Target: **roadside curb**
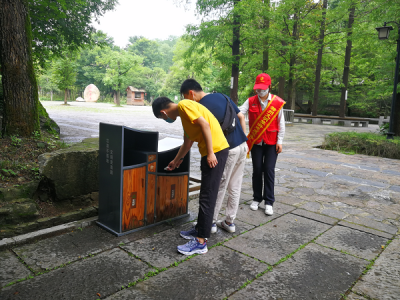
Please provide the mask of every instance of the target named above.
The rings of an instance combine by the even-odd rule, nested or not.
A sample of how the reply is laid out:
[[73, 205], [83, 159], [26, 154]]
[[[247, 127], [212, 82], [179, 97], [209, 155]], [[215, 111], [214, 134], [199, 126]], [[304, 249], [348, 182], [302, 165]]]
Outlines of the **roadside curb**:
[[56, 235], [67, 232], [74, 229], [83, 228], [94, 224], [97, 220], [98, 216], [88, 218], [52, 227], [21, 235], [10, 238], [5, 238], [0, 241], [0, 250], [2, 250], [12, 246], [21, 245], [32, 241], [37, 239], [41, 239]]
[[[59, 225], [28, 233], [0, 240], [0, 251], [10, 247], [24, 244], [32, 241], [38, 239], [42, 239], [46, 238], [67, 232], [75, 229], [82, 228], [95, 224], [99, 216], [92, 217]], [[198, 198], [200, 191], [197, 190], [189, 193], [189, 201], [193, 200]]]

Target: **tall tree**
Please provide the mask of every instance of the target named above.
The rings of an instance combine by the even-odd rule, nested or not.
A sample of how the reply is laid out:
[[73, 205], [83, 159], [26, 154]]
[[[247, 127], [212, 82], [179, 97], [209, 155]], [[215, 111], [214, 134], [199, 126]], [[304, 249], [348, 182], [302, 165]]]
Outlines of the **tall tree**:
[[104, 76], [103, 81], [106, 86], [110, 86], [116, 93], [116, 105], [120, 107], [120, 95], [121, 89], [125, 89], [130, 81], [130, 74], [129, 72], [141, 62], [140, 58], [124, 50], [120, 51], [114, 51], [108, 48], [108, 51], [103, 52], [100, 56], [96, 58], [96, 64], [105, 68], [106, 72]]
[[[206, 18], [212, 17], [217, 19], [203, 23], [199, 26], [187, 26], [189, 37], [192, 41], [192, 46], [188, 51], [195, 55], [194, 52], [202, 53], [205, 48], [212, 48], [217, 51], [228, 46], [231, 52], [230, 58], [224, 53], [218, 57], [225, 64], [229, 64], [231, 69], [230, 96], [235, 103], [238, 103], [238, 89], [240, 61], [241, 55], [240, 48], [242, 43], [240, 34], [242, 25], [241, 18], [241, 0], [196, 0], [196, 7], [199, 13]], [[216, 44], [224, 44], [222, 47]], [[190, 2], [187, 0], [183, 0], [183, 2]]]
[[327, 0], [323, 0], [322, 9], [321, 25], [320, 29], [319, 42], [319, 46], [318, 51], [316, 68], [315, 77], [314, 93], [313, 102], [312, 114], [313, 116], [317, 116], [318, 110], [318, 102], [320, 85], [321, 79], [322, 57], [322, 56], [324, 45], [325, 28], [326, 14], [327, 5], [328, 1]]
[[73, 52], [65, 51], [62, 58], [59, 58], [55, 60], [52, 67], [53, 69], [53, 73], [52, 80], [57, 86], [60, 90], [64, 90], [64, 104], [67, 105], [68, 92], [72, 87], [75, 83], [77, 74], [76, 67], [76, 57]]
[[352, 38], [351, 40], [352, 32], [352, 28], [354, 21], [354, 17], [356, 6], [356, 1], [352, 0], [350, 4], [349, 13], [348, 23], [347, 28], [347, 43], [345, 52], [345, 56], [343, 73], [343, 77], [340, 102], [339, 117], [345, 117], [346, 109], [346, 94], [348, 86], [350, 69], [350, 64], [352, 45]]
[[38, 104], [38, 92], [36, 78], [33, 66], [31, 47], [32, 40], [31, 35], [31, 24], [29, 14], [28, 5], [26, 0], [0, 0], [0, 63], [2, 67], [2, 82], [4, 93], [4, 117], [3, 126], [7, 135], [14, 135], [29, 136], [36, 131], [40, 131], [39, 123]]

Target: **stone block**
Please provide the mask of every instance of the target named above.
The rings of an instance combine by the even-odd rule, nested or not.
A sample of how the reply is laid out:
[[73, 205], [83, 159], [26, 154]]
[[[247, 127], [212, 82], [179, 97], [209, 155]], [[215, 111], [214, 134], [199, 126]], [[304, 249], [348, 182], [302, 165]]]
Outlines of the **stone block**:
[[363, 269], [368, 263], [368, 261], [350, 256], [337, 251], [313, 244], [309, 244], [303, 249], [296, 253], [291, 257], [244, 288], [229, 297], [230, 300], [255, 299], [253, 300], [276, 299], [341, 299], [341, 294], [345, 293], [359, 277]]
[[321, 118], [313, 118], [312, 120], [312, 124], [317, 124], [321, 125], [322, 123]]
[[329, 229], [332, 226], [298, 216], [290, 214], [280, 217], [262, 226], [258, 227], [231, 240], [225, 243], [226, 246], [271, 264], [275, 264], [281, 259], [293, 252], [305, 243], [309, 242], [323, 232]]
[[141, 278], [144, 278], [147, 273], [154, 270], [146, 264], [129, 255], [121, 249], [116, 248], [87, 259], [66, 266], [23, 282], [18, 283], [6, 288], [0, 289], [0, 299], [10, 299], [18, 295], [18, 299], [39, 299], [44, 300], [49, 299], [95, 299], [102, 298], [117, 292], [124, 286]]
[[393, 234], [391, 234], [373, 229], [363, 226], [351, 223], [344, 221], [340, 221], [338, 224], [338, 225], [348, 227], [350, 228], [357, 229], [357, 230], [369, 233], [382, 237], [389, 239], [393, 238]]
[[[23, 264], [14, 254], [6, 250], [7, 251], [0, 251], [0, 259], [1, 263], [0, 274], [0, 288], [10, 283], [26, 277], [30, 275], [33, 275]], [[0, 292], [1, 295], [1, 289]], [[6, 298], [1, 298], [4, 299]]]
[[364, 259], [371, 260], [378, 256], [382, 250], [382, 245], [385, 245], [388, 239], [360, 231], [345, 227], [341, 226], [336, 226], [326, 232], [317, 239], [315, 243], [349, 253], [356, 256]]
[[386, 232], [392, 234], [396, 234], [398, 230], [396, 226], [385, 224], [381, 222], [375, 221], [371, 219], [362, 217], [350, 216], [345, 219], [345, 220], [349, 222], [359, 224], [368, 227], [378, 230]]
[[7, 202], [17, 199], [26, 198], [32, 198], [38, 187], [39, 182], [37, 181], [33, 181], [28, 183], [22, 184], [16, 187], [14, 187], [0, 188], [0, 201]]
[[132, 299], [154, 300], [175, 299], [221, 299], [225, 298], [237, 290], [248, 280], [254, 278], [258, 274], [266, 270], [267, 265], [241, 254], [221, 246], [210, 249], [208, 253], [194, 257], [189, 260], [182, 263], [177, 267], [171, 268], [138, 284], [131, 288], [123, 290], [107, 298], [108, 300], [123, 299], [129, 300]]
[[338, 220], [333, 218], [322, 215], [305, 210], [301, 209], [297, 209], [293, 211], [292, 210], [291, 214], [302, 216], [306, 218], [310, 219], [327, 224], [331, 225], [335, 225], [338, 221]]
[[80, 143], [76, 144], [69, 148], [43, 154], [39, 156], [39, 163], [40, 173], [49, 180], [54, 188], [57, 200], [64, 200], [98, 191], [98, 139], [87, 139]]
[[400, 274], [400, 255], [399, 251], [400, 247], [400, 240], [395, 238], [387, 248], [386, 248], [375, 262], [373, 266], [355, 285], [352, 290], [357, 293], [367, 296], [368, 299], [398, 299], [400, 294], [400, 282], [399, 278]]
[[[143, 260], [158, 268], [162, 268], [167, 267], [176, 262], [178, 262], [186, 258], [186, 257], [177, 251], [177, 246], [182, 245], [188, 242], [188, 240], [183, 239], [179, 234], [181, 230], [189, 230], [193, 225], [193, 223], [188, 223], [163, 232], [122, 246], [123, 249], [139, 257]], [[236, 233], [229, 233], [219, 228], [215, 234], [212, 234], [207, 243], [208, 247], [214, 246], [213, 245], [231, 238], [251, 229], [255, 227], [254, 226], [235, 220], [236, 229]]]
[[23, 222], [27, 222], [38, 219], [39, 214], [35, 202], [31, 199], [24, 198], [22, 199], [13, 200], [11, 203], [7, 204], [0, 208], [0, 223], [7, 224], [18, 224]]
[[99, 192], [94, 192], [90, 194], [90, 196], [91, 200], [97, 203], [99, 199]]

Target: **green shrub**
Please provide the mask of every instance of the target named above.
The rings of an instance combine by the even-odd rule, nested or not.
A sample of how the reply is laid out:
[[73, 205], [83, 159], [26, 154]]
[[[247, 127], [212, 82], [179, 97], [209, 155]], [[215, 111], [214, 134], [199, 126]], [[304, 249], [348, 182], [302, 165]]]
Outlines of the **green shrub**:
[[323, 149], [332, 150], [357, 154], [363, 154], [388, 158], [400, 159], [400, 138], [396, 137], [392, 140], [387, 140], [385, 136], [379, 134], [371, 133], [342, 132], [335, 132], [337, 133], [332, 133], [325, 136], [325, 140], [322, 146]]

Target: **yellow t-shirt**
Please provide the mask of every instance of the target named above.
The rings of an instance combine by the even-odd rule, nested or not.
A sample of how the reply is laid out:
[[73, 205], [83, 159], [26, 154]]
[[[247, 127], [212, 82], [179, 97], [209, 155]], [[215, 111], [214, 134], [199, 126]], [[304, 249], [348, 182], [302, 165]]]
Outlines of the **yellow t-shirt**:
[[194, 123], [199, 117], [203, 117], [210, 125], [211, 134], [212, 138], [212, 143], [214, 154], [224, 149], [229, 148], [229, 145], [224, 135], [219, 123], [213, 114], [204, 106], [194, 101], [190, 100], [183, 100], [178, 103], [178, 109], [182, 124], [186, 137], [195, 142], [198, 142], [199, 151], [202, 157], [208, 155], [205, 141], [200, 126]]

